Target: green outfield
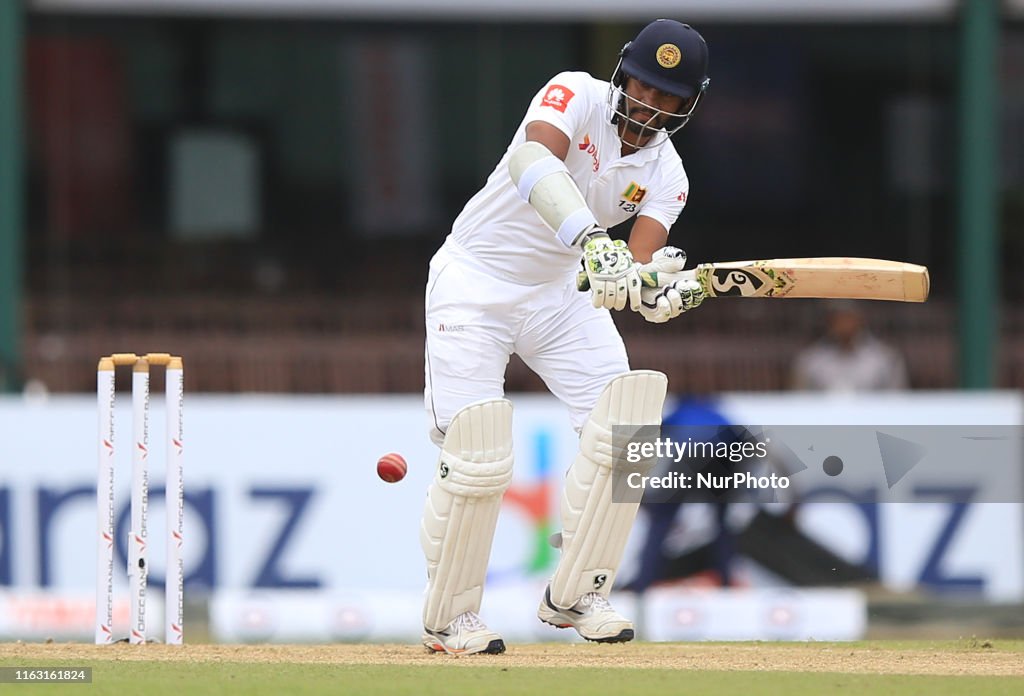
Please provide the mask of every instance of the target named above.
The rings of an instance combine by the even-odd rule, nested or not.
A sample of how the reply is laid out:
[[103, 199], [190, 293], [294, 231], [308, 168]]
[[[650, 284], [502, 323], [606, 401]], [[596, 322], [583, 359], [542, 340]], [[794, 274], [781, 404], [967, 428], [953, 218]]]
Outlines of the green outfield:
[[[100, 647], [76, 644], [32, 644], [8, 643], [0, 645], [0, 667], [59, 668], [92, 667], [91, 685], [39, 684], [24, 687], [27, 694], [57, 694], [80, 688], [95, 694], [141, 693], [151, 696], [198, 694], [534, 694], [550, 692], [567, 695], [687, 693], [798, 694], [846, 693], [889, 694], [1017, 694], [1024, 691], [1024, 641], [963, 641], [947, 642], [769, 643], [638, 643], [622, 646], [559, 644], [512, 646], [505, 655], [455, 658], [427, 654], [417, 647], [400, 645], [253, 646], [188, 645], [181, 648], [157, 645]], [[1, 685], [3, 693], [21, 693], [8, 685]]]

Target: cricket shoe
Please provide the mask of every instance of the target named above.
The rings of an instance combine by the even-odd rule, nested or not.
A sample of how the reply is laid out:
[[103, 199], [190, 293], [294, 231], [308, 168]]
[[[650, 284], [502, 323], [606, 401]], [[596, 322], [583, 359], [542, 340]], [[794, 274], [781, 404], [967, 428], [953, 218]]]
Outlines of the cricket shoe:
[[459, 615], [443, 630], [435, 631], [424, 628], [423, 643], [430, 652], [442, 652], [455, 655], [482, 653], [491, 654], [499, 654], [505, 652], [504, 640], [496, 633], [487, 627], [475, 612], [469, 611]]
[[574, 628], [584, 638], [590, 641], [608, 643], [626, 642], [634, 639], [634, 628], [632, 623], [614, 610], [602, 594], [595, 592], [587, 593], [569, 609], [560, 609], [551, 602], [549, 586], [538, 610], [539, 620], [559, 628]]

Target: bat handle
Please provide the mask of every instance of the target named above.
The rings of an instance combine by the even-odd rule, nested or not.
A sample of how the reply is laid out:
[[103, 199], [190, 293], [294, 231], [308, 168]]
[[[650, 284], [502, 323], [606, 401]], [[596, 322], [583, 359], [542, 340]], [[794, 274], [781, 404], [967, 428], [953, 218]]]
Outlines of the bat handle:
[[[649, 272], [640, 272], [641, 280], [645, 287], [652, 288], [663, 287], [674, 282], [685, 279], [696, 279], [696, 274], [695, 270], [688, 270], [675, 273], [659, 272], [655, 271]], [[577, 289], [580, 291], [588, 291], [590, 288], [589, 278], [585, 271], [579, 271], [577, 275]]]

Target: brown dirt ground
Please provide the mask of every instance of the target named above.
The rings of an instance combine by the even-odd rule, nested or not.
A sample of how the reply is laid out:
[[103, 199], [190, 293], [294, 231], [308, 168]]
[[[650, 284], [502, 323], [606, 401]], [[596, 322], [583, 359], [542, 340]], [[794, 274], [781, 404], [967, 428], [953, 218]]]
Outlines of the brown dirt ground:
[[28, 659], [41, 662], [60, 660], [136, 660], [226, 663], [265, 662], [290, 663], [418, 665], [457, 664], [461, 666], [635, 668], [728, 671], [762, 671], [952, 675], [993, 675], [1024, 676], [1024, 653], [1019, 649], [1003, 650], [989, 643], [964, 642], [905, 648], [889, 645], [816, 643], [771, 644], [749, 643], [724, 644], [708, 643], [675, 644], [661, 643], [633, 643], [624, 645], [567, 644], [514, 645], [502, 656], [475, 655], [459, 658], [428, 654], [422, 647], [403, 645], [338, 644], [326, 645], [217, 645], [195, 644], [178, 647], [162, 645], [130, 646], [126, 644], [103, 646], [69, 643], [0, 643], [0, 662]]

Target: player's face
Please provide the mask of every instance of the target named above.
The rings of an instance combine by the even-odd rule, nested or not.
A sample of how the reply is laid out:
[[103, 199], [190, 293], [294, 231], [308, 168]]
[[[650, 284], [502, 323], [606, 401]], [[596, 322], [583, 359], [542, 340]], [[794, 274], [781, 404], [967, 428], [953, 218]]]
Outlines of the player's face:
[[689, 108], [691, 100], [665, 92], [635, 78], [627, 76], [624, 87], [625, 99], [624, 109], [627, 117], [624, 121], [623, 137], [636, 144], [644, 144], [659, 129], [664, 127], [672, 117], [684, 113]]

